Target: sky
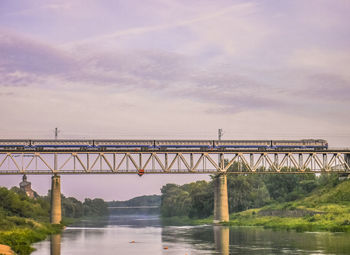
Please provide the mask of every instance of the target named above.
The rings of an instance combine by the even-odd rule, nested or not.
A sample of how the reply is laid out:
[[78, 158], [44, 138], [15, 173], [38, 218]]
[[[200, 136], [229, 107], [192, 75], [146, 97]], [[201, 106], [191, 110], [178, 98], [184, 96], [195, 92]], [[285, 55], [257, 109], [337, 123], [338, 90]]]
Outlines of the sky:
[[[257, 1], [161, 0], [127, 1], [105, 0], [26, 0], [0, 0], [0, 138], [54, 138], [54, 127], [60, 128], [59, 139], [95, 138], [130, 139], [216, 139], [218, 127], [224, 130], [223, 139], [288, 139], [319, 138], [326, 139], [331, 147], [350, 147], [350, 117], [350, 0], [261, 0]], [[170, 182], [181, 184], [210, 177], [201, 175], [172, 175], [130, 176], [62, 176], [62, 190], [65, 195], [79, 197], [100, 197], [110, 200], [121, 200], [144, 194], [159, 194], [161, 186]], [[44, 195], [50, 187], [50, 176], [29, 176], [33, 188]], [[11, 187], [19, 183], [21, 176], [0, 176], [0, 185]]]

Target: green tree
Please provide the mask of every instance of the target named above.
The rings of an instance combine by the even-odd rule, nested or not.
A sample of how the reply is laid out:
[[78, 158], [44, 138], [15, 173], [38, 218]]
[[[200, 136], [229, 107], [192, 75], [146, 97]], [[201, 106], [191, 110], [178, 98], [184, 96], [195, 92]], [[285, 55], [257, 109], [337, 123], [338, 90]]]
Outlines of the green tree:
[[99, 216], [108, 215], [109, 212], [108, 209], [107, 203], [102, 199], [97, 198], [95, 199], [88, 199], [88, 198], [84, 200], [83, 205], [83, 212], [84, 216]]

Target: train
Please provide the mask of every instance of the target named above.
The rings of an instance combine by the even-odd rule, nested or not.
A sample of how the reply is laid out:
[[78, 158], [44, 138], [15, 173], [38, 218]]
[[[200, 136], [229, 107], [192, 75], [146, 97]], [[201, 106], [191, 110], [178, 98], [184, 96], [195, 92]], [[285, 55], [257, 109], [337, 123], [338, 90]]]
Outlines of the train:
[[284, 140], [61, 140], [28, 140], [0, 139], [0, 149], [7, 149], [11, 148], [24, 149], [38, 149], [38, 150], [54, 148], [59, 148], [94, 149], [120, 149], [124, 148], [131, 149], [143, 149], [141, 150], [154, 149], [164, 150], [171, 149], [203, 149], [214, 150], [237, 149], [256, 149], [260, 150], [273, 149], [312, 149], [317, 150], [328, 149], [328, 141], [321, 139]]

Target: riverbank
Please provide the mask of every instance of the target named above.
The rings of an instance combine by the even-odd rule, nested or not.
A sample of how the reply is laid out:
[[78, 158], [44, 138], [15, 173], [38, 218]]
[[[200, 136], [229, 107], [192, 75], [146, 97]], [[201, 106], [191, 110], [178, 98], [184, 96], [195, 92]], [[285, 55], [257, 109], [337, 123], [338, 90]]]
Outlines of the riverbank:
[[68, 225], [82, 219], [84, 215], [90, 217], [108, 214], [107, 204], [101, 199], [86, 199], [82, 202], [72, 197], [67, 198], [61, 194], [62, 204], [62, 209], [63, 219], [61, 223], [56, 225], [50, 224], [50, 196], [37, 196], [33, 198], [28, 197], [25, 192], [16, 187], [9, 189], [0, 186], [0, 244], [7, 245], [11, 247], [13, 251], [19, 254], [29, 254], [35, 249], [30, 246], [36, 242], [42, 241], [52, 234], [58, 234]]
[[34, 243], [45, 239], [51, 234], [59, 233], [63, 228], [65, 224], [53, 225], [49, 223], [49, 213], [50, 205], [49, 200], [45, 197], [40, 197], [38, 196], [34, 199], [27, 197], [24, 192], [15, 187], [11, 189], [0, 187], [0, 244], [9, 246], [16, 254], [30, 254], [34, 249], [30, 246]]
[[36, 242], [41, 241], [45, 239], [51, 234], [56, 234], [61, 232], [64, 227], [64, 224], [57, 225], [53, 225], [49, 223], [45, 222], [41, 222], [31, 219], [25, 219], [18, 217], [7, 217], [6, 220], [11, 222], [15, 222], [16, 226], [9, 229], [0, 231], [0, 242], [1, 244], [9, 246], [15, 253], [24, 255], [29, 254], [35, 249], [31, 245]]
[[[346, 180], [334, 187], [330, 186], [326, 186], [316, 190], [307, 197], [290, 202], [271, 204], [263, 207], [230, 214], [230, 221], [225, 223], [221, 223], [222, 225], [233, 226], [260, 226], [266, 228], [289, 230], [294, 230], [302, 232], [307, 231], [350, 232], [350, 180]], [[174, 217], [162, 217], [162, 223], [170, 225], [182, 225], [180, 224], [192, 225], [213, 224], [213, 216], [203, 219], [193, 219], [186, 216], [176, 216]]]
[[347, 180], [334, 187], [324, 187], [315, 191], [309, 196], [292, 202], [273, 204], [261, 208], [248, 210], [230, 215], [230, 221], [223, 225], [238, 226], [262, 226], [266, 228], [280, 229], [302, 231], [319, 231], [342, 232], [350, 232], [350, 180]]
[[208, 225], [213, 224], [213, 217], [211, 216], [207, 218], [201, 219], [196, 219], [190, 218], [187, 216], [175, 216], [171, 217], [161, 217], [161, 219], [162, 225], [167, 226], [167, 225], [172, 226], [180, 226], [187, 225], [191, 226], [202, 225]]
[[[333, 204], [328, 204], [319, 208], [320, 209], [327, 209], [319, 211], [305, 210], [304, 208], [288, 209], [276, 209], [270, 210], [265, 208], [263, 209], [255, 209], [242, 212], [241, 213], [231, 214], [230, 221], [226, 223], [222, 223], [223, 225], [232, 226], [262, 226], [265, 228], [291, 230], [295, 230], [300, 232], [311, 231], [350, 232], [350, 223], [349, 206], [341, 206]], [[304, 216], [289, 217], [285, 216], [263, 216], [265, 212], [281, 214], [290, 214], [302, 212]]]

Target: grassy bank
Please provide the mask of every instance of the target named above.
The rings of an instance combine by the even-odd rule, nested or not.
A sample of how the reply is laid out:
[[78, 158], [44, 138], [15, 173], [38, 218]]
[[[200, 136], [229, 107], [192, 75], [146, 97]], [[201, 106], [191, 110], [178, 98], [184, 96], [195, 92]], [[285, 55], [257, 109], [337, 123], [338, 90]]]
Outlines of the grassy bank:
[[163, 225], [179, 226], [186, 225], [194, 226], [195, 225], [199, 225], [212, 224], [213, 222], [213, 218], [212, 216], [207, 218], [201, 219], [196, 219], [190, 218], [187, 216], [175, 216], [171, 217], [162, 217], [161, 220]]
[[25, 193], [18, 188], [14, 187], [9, 189], [0, 186], [0, 244], [9, 245], [17, 254], [29, 254], [34, 250], [30, 245], [34, 243], [45, 239], [51, 234], [59, 233], [64, 227], [84, 217], [93, 217], [108, 214], [107, 204], [101, 199], [86, 199], [82, 202], [72, 197], [61, 196], [62, 204], [62, 213], [64, 217], [60, 225], [53, 225], [49, 223], [50, 209], [50, 196], [36, 196], [35, 199], [27, 197]]
[[257, 209], [253, 209], [231, 214], [229, 222], [224, 225], [239, 226], [262, 226], [268, 228], [302, 231], [320, 231], [343, 232], [350, 232], [350, 180], [347, 180], [334, 187], [327, 186], [316, 190], [309, 196], [292, 202], [273, 204]]
[[7, 217], [6, 220], [12, 223], [15, 222], [16, 226], [12, 227], [8, 230], [0, 230], [0, 243], [10, 246], [15, 253], [25, 255], [30, 253], [35, 249], [30, 246], [34, 243], [46, 239], [48, 235], [58, 233], [63, 229], [63, 225], [54, 225], [44, 222], [39, 222], [32, 219], [25, 219], [18, 217]]
[[[346, 180], [335, 186], [329, 185], [316, 189], [308, 196], [291, 202], [279, 203], [274, 203], [260, 208], [247, 210], [237, 213], [230, 214], [230, 221], [222, 224], [232, 226], [261, 226], [267, 228], [302, 231], [319, 231], [342, 232], [350, 232], [350, 180]], [[172, 217], [163, 217], [162, 222], [166, 225], [192, 225], [213, 224], [213, 216], [203, 219], [196, 219], [185, 216], [174, 216]]]
[[11, 247], [13, 251], [19, 254], [29, 254], [34, 250], [31, 246], [31, 244], [45, 239], [48, 235], [60, 232], [64, 225], [51, 225], [49, 222], [49, 214], [50, 204], [48, 199], [44, 197], [37, 197], [34, 199], [27, 197], [25, 193], [17, 188], [13, 188], [9, 190], [0, 186], [0, 244], [7, 245]]

